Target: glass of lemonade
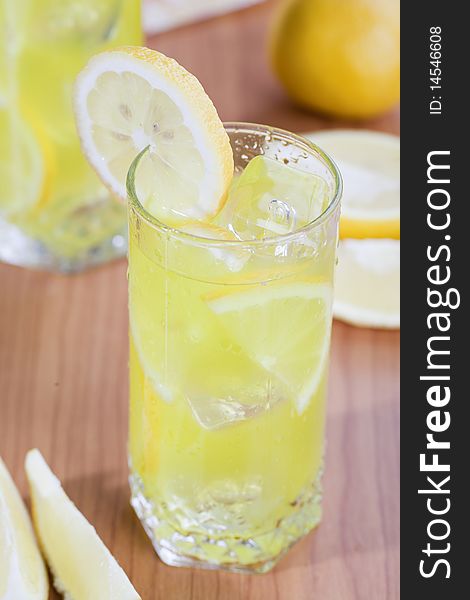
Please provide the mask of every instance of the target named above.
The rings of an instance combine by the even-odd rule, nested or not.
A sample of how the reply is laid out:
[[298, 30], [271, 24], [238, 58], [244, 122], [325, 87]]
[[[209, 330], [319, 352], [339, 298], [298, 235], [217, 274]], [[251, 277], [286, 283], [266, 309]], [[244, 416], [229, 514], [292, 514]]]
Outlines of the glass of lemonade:
[[135, 44], [141, 42], [140, 0], [7, 0], [0, 3], [0, 260], [19, 265], [73, 271], [126, 254], [126, 208], [112, 198], [82, 155], [72, 113], [72, 91], [74, 78], [92, 54], [104, 49], [123, 44]]
[[146, 211], [139, 199], [138, 173], [145, 151], [134, 161], [128, 174], [129, 216], [130, 404], [129, 460], [132, 504], [162, 560], [170, 565], [199, 566], [245, 572], [266, 572], [296, 541], [317, 525], [321, 517], [321, 478], [323, 467], [325, 408], [331, 323], [332, 286], [337, 242], [341, 178], [332, 160], [316, 146], [302, 138], [278, 129], [248, 124], [225, 124], [235, 159], [234, 187], [250, 160], [260, 154], [282, 169], [290, 165], [289, 176], [284, 182], [284, 196], [295, 198], [301, 178], [313, 174], [325, 183], [326, 208], [308, 224], [299, 224], [292, 204], [270, 198], [271, 235], [249, 240], [224, 238], [223, 230], [234, 231], [244, 226], [264, 227], [263, 223], [243, 214], [243, 189], [251, 194], [249, 177], [240, 193], [240, 205], [229, 206], [208, 229], [198, 226], [177, 229], [164, 224]]

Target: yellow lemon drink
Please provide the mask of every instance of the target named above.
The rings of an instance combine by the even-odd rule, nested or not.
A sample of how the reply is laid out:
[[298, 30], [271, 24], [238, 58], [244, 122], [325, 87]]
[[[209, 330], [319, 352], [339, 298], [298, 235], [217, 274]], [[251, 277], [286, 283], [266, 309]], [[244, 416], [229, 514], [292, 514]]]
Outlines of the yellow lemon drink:
[[128, 180], [130, 201], [129, 298], [130, 324], [130, 429], [129, 453], [133, 504], [161, 558], [169, 564], [263, 572], [270, 569], [282, 554], [319, 522], [327, 375], [331, 318], [332, 278], [337, 240], [339, 177], [329, 158], [307, 142], [284, 132], [259, 126], [234, 124], [226, 126], [234, 155], [236, 176], [224, 209], [211, 222], [189, 221], [176, 228], [164, 225], [142, 206], [152, 206], [152, 194], [139, 198], [139, 179], [149, 172], [150, 148], [133, 165]]
[[17, 264], [65, 270], [76, 270], [125, 253], [126, 207], [115, 201], [88, 164], [82, 153], [73, 119], [72, 92], [74, 79], [91, 55], [100, 50], [125, 43], [139, 43], [141, 39], [140, 0], [19, 0], [15, 2], [0, 1], [0, 175], [2, 183], [0, 194], [0, 259]]
[[250, 124], [223, 124], [199, 81], [174, 60], [148, 48], [124, 47], [94, 56], [77, 79], [74, 103], [78, 128], [86, 156], [109, 188], [129, 202], [130, 409], [129, 450], [131, 501], [159, 556], [168, 564], [258, 572], [267, 571], [290, 546], [319, 522], [326, 388], [331, 320], [332, 283], [337, 241], [341, 179], [333, 161], [310, 141], [277, 129]]

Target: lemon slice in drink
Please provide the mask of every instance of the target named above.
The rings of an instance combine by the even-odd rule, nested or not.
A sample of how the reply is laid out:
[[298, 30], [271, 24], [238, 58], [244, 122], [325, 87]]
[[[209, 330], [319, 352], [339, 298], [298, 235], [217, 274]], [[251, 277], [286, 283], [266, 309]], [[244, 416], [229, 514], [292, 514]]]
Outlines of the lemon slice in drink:
[[0, 108], [0, 179], [1, 183], [0, 202], [0, 213], [13, 216], [45, 203], [49, 195], [53, 166], [53, 158], [50, 144], [37, 126], [24, 119], [20, 113], [6, 108]]
[[35, 539], [30, 519], [22, 500], [2, 460], [0, 458], [0, 599], [12, 599], [47, 600], [49, 587], [45, 566]]
[[361, 240], [347, 239], [340, 242], [338, 250], [338, 262], [335, 279], [334, 317], [355, 325], [378, 328], [399, 328], [400, 324], [400, 240], [378, 239]]
[[31, 491], [34, 524], [43, 550], [50, 568], [54, 576], [54, 584], [57, 590], [68, 598], [81, 599], [90, 598], [104, 600], [136, 600], [140, 598], [124, 572], [101, 540], [92, 526], [69, 499], [62, 488], [60, 482], [52, 472], [39, 451], [35, 449], [28, 452], [25, 465]]
[[208, 306], [248, 356], [288, 387], [294, 397], [298, 413], [302, 414], [321, 382], [326, 368], [329, 347], [332, 293], [330, 287], [323, 283], [300, 281], [296, 282], [261, 285], [248, 289], [239, 289], [234, 292], [206, 299]]
[[149, 212], [167, 223], [178, 223], [185, 219], [206, 219], [216, 214], [223, 204], [233, 173], [233, 157], [228, 137], [213, 105], [199, 81], [175, 61], [156, 51], [138, 47], [124, 47], [116, 50], [104, 52], [93, 57], [77, 78], [74, 96], [75, 117], [84, 153], [104, 183], [120, 198], [126, 199], [125, 179], [131, 162], [140, 151], [149, 146], [150, 150], [141, 161], [136, 186], [139, 198]]
[[312, 133], [306, 136], [332, 156], [338, 165], [343, 177], [344, 184], [339, 235], [343, 238], [389, 238], [400, 239], [400, 178], [399, 174], [400, 148], [399, 137], [377, 132], [361, 130], [332, 130]]

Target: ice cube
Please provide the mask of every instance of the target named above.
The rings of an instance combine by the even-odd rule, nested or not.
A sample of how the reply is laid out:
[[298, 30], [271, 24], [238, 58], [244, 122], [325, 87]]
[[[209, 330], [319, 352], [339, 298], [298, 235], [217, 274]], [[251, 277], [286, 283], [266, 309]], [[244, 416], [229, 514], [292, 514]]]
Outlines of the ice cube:
[[328, 186], [325, 180], [319, 176], [312, 174], [270, 158], [261, 155], [252, 159], [242, 173], [234, 182], [229, 193], [229, 198], [218, 220], [220, 224], [230, 229], [243, 240], [262, 239], [292, 232], [318, 217], [326, 209], [328, 202]]
[[[229, 245], [221, 245], [212, 244], [205, 245], [202, 243], [200, 247], [193, 243], [191, 250], [195, 252], [199, 250], [205, 251], [208, 250], [217, 262], [224, 263], [229, 270], [233, 272], [237, 272], [241, 270], [250, 257], [250, 253], [244, 248], [234, 248]], [[220, 241], [235, 241], [239, 238], [230, 230], [212, 224], [201, 221], [192, 221], [181, 226], [180, 230], [186, 233], [202, 238]]]
[[[250, 408], [233, 399], [197, 397], [188, 398], [192, 412], [198, 422], [204, 429], [213, 430], [249, 418]], [[256, 411], [252, 411], [254, 416]]]
[[256, 417], [269, 410], [285, 397], [281, 385], [267, 377], [266, 386], [256, 385], [246, 386], [243, 390], [243, 403], [228, 390], [223, 394], [217, 395], [192, 393], [187, 395], [187, 400], [195, 418], [201, 427], [208, 430], [214, 430]]

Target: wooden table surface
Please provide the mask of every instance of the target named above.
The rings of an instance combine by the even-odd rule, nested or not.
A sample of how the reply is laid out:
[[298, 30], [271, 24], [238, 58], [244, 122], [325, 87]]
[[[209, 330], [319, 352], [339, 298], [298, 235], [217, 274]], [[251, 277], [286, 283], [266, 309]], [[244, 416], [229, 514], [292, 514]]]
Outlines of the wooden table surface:
[[[393, 600], [399, 598], [399, 391], [399, 333], [358, 329], [335, 321], [333, 335], [328, 417], [324, 509], [324, 518], [318, 529], [296, 545], [269, 575], [254, 576], [171, 568], [161, 564], [129, 505], [126, 457], [127, 417], [127, 327], [126, 262], [121, 260], [83, 274], [68, 277], [0, 265], [0, 452], [26, 499], [28, 495], [23, 465], [26, 450], [38, 446], [63, 483], [67, 492], [95, 527], [128, 574], [144, 600]], [[200, 78], [223, 119], [267, 123], [295, 131], [354, 125], [324, 119], [292, 107], [270, 72], [265, 53], [266, 26], [272, 9], [270, 3], [151, 38], [147, 44], [173, 56]], [[399, 115], [395, 110], [380, 119], [359, 126], [398, 133]]]

